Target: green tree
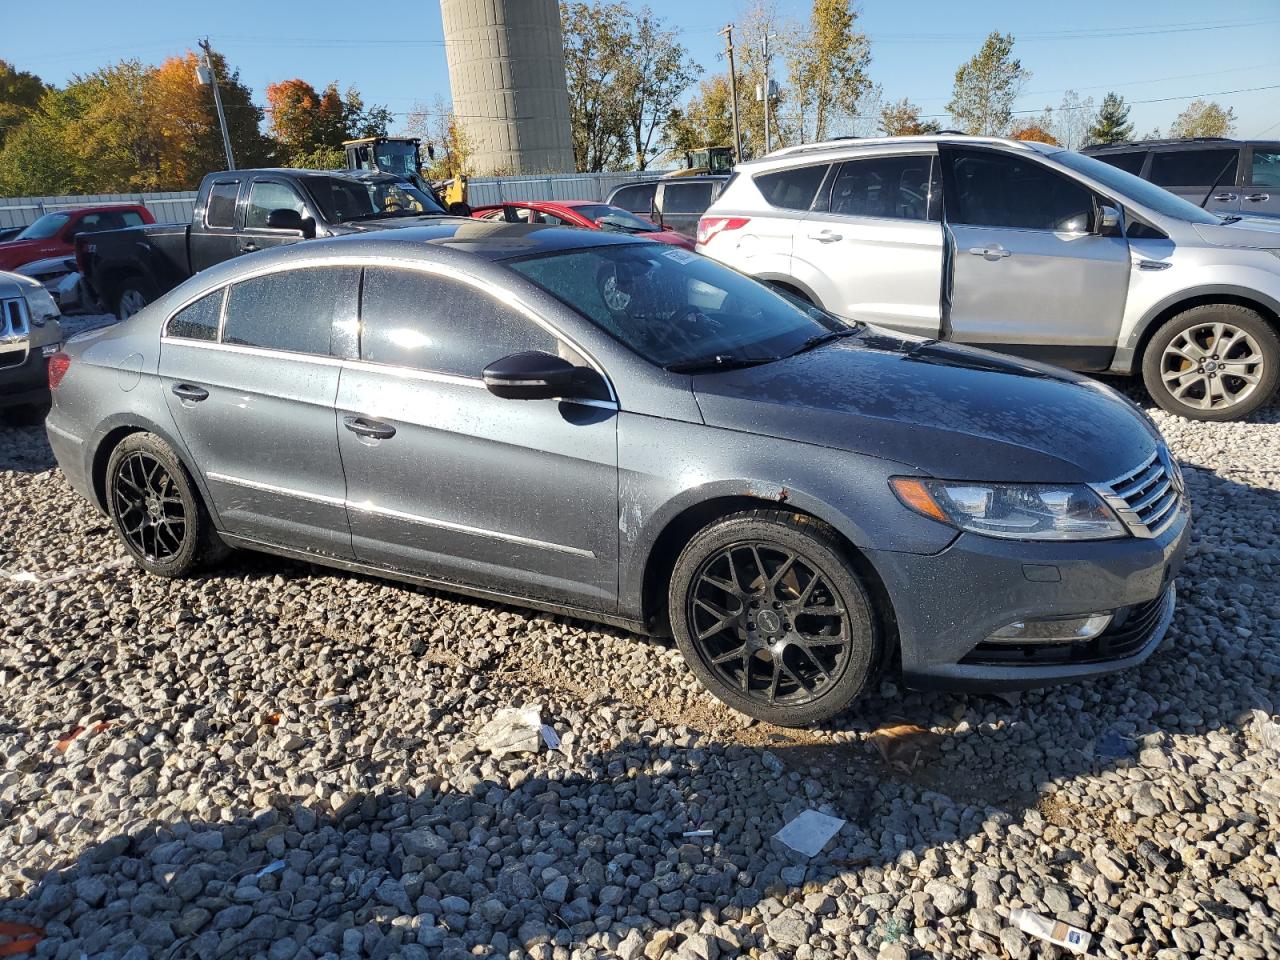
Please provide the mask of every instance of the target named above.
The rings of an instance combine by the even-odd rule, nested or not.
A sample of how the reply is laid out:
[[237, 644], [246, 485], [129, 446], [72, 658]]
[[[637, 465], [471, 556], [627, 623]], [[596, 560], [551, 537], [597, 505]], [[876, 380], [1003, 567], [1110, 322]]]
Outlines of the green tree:
[[904, 97], [896, 102], [883, 105], [880, 111], [879, 131], [886, 136], [906, 136], [938, 133], [941, 128], [934, 120], [921, 120], [919, 107]]
[[807, 135], [807, 113], [812, 108], [813, 140], [825, 140], [831, 135], [831, 122], [838, 117], [853, 115], [871, 86], [867, 71], [871, 58], [870, 45], [866, 35], [857, 29], [857, 12], [851, 0], [814, 0], [808, 29], [794, 31], [787, 45], [790, 83], [797, 106], [798, 127], [802, 136]]
[[579, 171], [598, 172], [623, 166], [628, 150], [628, 123], [623, 108], [623, 76], [631, 50], [627, 29], [630, 12], [622, 3], [566, 2], [561, 4], [565, 62], [575, 163]]
[[663, 120], [677, 104], [680, 97], [703, 71], [691, 58], [688, 51], [677, 39], [678, 34], [646, 6], [625, 16], [628, 22], [627, 51], [619, 76], [619, 107], [630, 135], [630, 147], [636, 169], [644, 170], [658, 152], [657, 144]]
[[1118, 143], [1132, 140], [1135, 126], [1129, 121], [1130, 108], [1125, 102], [1123, 97], [1113, 92], [1108, 92], [1103, 99], [1101, 107], [1089, 131], [1089, 142], [1103, 144]]
[[730, 85], [727, 73], [712, 76], [701, 81], [697, 90], [684, 107], [672, 109], [667, 118], [663, 130], [663, 145], [670, 154], [679, 155], [687, 151], [711, 145], [729, 145], [733, 143], [733, 134]]
[[37, 75], [24, 71], [20, 71], [7, 61], [0, 59], [0, 148], [4, 145], [7, 135], [17, 128], [34, 110], [47, 90], [45, 85]]
[[1000, 136], [1008, 130], [1012, 121], [1012, 105], [1031, 74], [1013, 55], [1014, 37], [994, 30], [987, 38], [977, 54], [959, 67], [955, 75], [954, 90], [947, 109], [958, 126], [970, 134]]
[[1236, 118], [1232, 108], [1224, 108], [1218, 103], [1197, 98], [1176, 118], [1170, 129], [1170, 137], [1226, 137], [1232, 134]]

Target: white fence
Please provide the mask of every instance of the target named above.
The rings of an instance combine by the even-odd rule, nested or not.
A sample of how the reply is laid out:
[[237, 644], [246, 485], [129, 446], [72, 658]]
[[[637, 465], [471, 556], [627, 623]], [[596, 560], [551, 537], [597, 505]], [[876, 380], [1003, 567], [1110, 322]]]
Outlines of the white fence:
[[[469, 201], [473, 207], [518, 200], [584, 200], [603, 201], [616, 186], [629, 182], [654, 178], [663, 171], [614, 173], [541, 175], [495, 178], [472, 178], [469, 182]], [[99, 204], [144, 203], [158, 222], [182, 222], [191, 220], [196, 194], [192, 191], [181, 192], [79, 195], [0, 199], [0, 229], [26, 226], [45, 213]]]

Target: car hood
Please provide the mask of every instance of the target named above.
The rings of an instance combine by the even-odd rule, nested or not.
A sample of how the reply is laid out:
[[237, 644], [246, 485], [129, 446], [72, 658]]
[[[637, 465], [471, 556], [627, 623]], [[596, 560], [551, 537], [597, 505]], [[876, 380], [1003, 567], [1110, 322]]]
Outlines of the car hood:
[[1260, 218], [1248, 217], [1231, 223], [1215, 224], [1194, 224], [1195, 230], [1204, 242], [1217, 246], [1271, 249], [1280, 248], [1280, 219], [1272, 221]]
[[1109, 387], [1082, 376], [984, 351], [930, 340], [905, 339], [871, 327], [856, 335], [781, 361], [745, 369], [695, 376], [693, 390], [708, 425], [779, 437], [894, 460], [944, 479], [1044, 482], [1105, 482], [1126, 472], [1150, 457], [1161, 438], [1143, 413]]

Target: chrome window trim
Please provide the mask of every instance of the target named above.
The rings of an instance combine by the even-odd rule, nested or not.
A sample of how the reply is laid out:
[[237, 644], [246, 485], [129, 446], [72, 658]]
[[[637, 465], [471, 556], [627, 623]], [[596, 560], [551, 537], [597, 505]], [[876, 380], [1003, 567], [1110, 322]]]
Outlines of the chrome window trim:
[[346, 499], [310, 493], [296, 489], [215, 472], [206, 472], [207, 479], [245, 488], [266, 492], [331, 506], [340, 506], [358, 512], [391, 518], [434, 528], [441, 529], [574, 555], [589, 559], [595, 559], [595, 552], [584, 549], [424, 516], [380, 507], [368, 501], [358, 503]]
[[172, 344], [208, 350], [269, 358], [286, 358], [300, 362], [326, 366], [339, 366], [347, 361], [335, 357], [234, 344], [184, 339], [180, 337], [170, 337], [166, 335], [161, 338], [161, 344]]
[[[223, 347], [240, 346], [223, 344], [222, 340], [229, 287], [235, 284], [278, 272], [329, 266], [386, 266], [409, 269], [441, 276], [467, 284], [509, 306], [578, 353], [606, 384], [614, 410], [621, 407], [611, 380], [595, 357], [571, 337], [552, 324], [515, 294], [487, 280], [449, 265], [398, 257], [347, 254], [309, 257], [261, 267], [190, 296], [169, 313], [162, 326], [162, 341]], [[168, 325], [178, 312], [217, 289], [223, 289], [223, 302], [217, 343], [168, 337]], [[427, 373], [433, 375], [422, 379], [449, 378], [438, 382], [470, 381], [474, 379], [437, 371], [425, 371], [403, 365], [383, 364], [263, 348], [244, 347], [275, 356], [365, 364], [386, 371], [407, 371], [410, 375]]]

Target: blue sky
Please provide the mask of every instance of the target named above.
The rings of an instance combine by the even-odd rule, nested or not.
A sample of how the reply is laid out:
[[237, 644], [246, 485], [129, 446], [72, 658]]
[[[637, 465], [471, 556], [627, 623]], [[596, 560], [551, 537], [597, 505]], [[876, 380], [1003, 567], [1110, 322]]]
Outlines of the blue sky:
[[[1166, 127], [1194, 94], [1207, 94], [1236, 110], [1238, 136], [1280, 138], [1280, 9], [1276, 0], [1238, 0], [1229, 19], [1215, 6], [1189, 0], [1168, 0], [1160, 5], [1081, 0], [1068, 4], [1031, 0], [985, 0], [980, 4], [959, 4], [951, 0], [863, 0], [862, 27], [872, 38], [872, 80], [882, 85], [886, 98], [910, 97], [926, 114], [943, 113], [957, 65], [974, 53], [990, 29], [1014, 33], [1017, 53], [1033, 76], [1017, 106], [1034, 111], [1058, 103], [1067, 87], [1099, 100], [1111, 88], [1131, 100], [1138, 133]], [[55, 83], [126, 56], [156, 63], [207, 34], [261, 98], [267, 83], [297, 75], [319, 86], [336, 79], [343, 88], [355, 82], [368, 102], [381, 103], [400, 113], [449, 90], [439, 8], [434, 0], [410, 4], [356, 4], [347, 0], [191, 2], [187, 0], [132, 0], [128, 3], [70, 0], [47, 6], [27, 0], [0, 0], [0, 56]], [[692, 4], [685, 0], [649, 0], [649, 5], [682, 32], [684, 42], [708, 71], [724, 69], [717, 57], [724, 43], [715, 32], [742, 10], [738, 2]], [[810, 8], [810, 0], [777, 0], [782, 13], [800, 17]], [[1268, 86], [1274, 89], [1227, 93]]]

